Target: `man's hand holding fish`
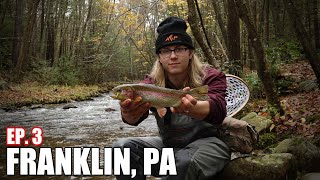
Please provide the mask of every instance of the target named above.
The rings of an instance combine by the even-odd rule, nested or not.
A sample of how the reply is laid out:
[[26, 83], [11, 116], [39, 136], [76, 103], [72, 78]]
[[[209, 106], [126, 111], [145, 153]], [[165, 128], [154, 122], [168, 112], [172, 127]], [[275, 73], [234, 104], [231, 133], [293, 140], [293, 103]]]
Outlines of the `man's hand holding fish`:
[[131, 124], [135, 124], [150, 108], [150, 103], [148, 102], [144, 102], [144, 103], [140, 100], [136, 102], [130, 99], [126, 99], [126, 100], [120, 102], [120, 105], [122, 116], [125, 119], [127, 123]]
[[[171, 112], [185, 114], [192, 117], [196, 119], [204, 119], [207, 115], [209, 112], [209, 102], [207, 101], [197, 101], [192, 95], [188, 94], [187, 94], [181, 99], [181, 103], [179, 106], [175, 107], [170, 107]], [[190, 87], [186, 87], [182, 90], [186, 91], [190, 91], [191, 90]]]

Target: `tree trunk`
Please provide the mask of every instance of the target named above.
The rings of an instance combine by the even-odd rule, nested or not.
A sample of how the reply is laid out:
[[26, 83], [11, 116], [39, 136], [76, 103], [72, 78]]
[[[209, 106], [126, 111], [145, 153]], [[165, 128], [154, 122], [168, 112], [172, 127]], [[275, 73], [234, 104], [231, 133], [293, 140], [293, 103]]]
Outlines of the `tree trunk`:
[[244, 2], [241, 0], [233, 0], [236, 4], [237, 8], [237, 12], [242, 21], [245, 23], [248, 33], [249, 38], [253, 47], [255, 55], [257, 61], [256, 64], [258, 75], [262, 82], [263, 87], [265, 91], [268, 104], [278, 109], [278, 112], [280, 112], [280, 114], [284, 114], [284, 112], [280, 104], [280, 103], [276, 90], [275, 91], [276, 88], [273, 81], [270, 73], [267, 69], [265, 54], [262, 44], [258, 35], [256, 27], [254, 27], [253, 23], [250, 19], [248, 15], [248, 11], [246, 5], [242, 3]]
[[310, 37], [312, 37], [311, 35], [312, 30], [311, 25], [312, 27], [311, 18], [312, 10], [311, 6], [313, 3], [311, 2], [310, 4], [310, 0], [307, 1], [306, 0], [304, 4], [305, 8], [304, 6], [305, 12], [305, 22], [304, 27], [306, 27], [306, 31], [308, 32]]
[[269, 44], [269, 22], [270, 2], [269, 0], [266, 0], [265, 5], [266, 5], [265, 8], [265, 15], [264, 20], [265, 18], [264, 31], [264, 40], [265, 44]]
[[45, 21], [46, 15], [45, 0], [41, 0], [41, 7], [40, 24], [40, 35], [38, 49], [38, 53], [37, 57], [40, 59], [45, 59], [45, 47], [46, 43], [45, 39], [46, 27], [45, 29], [46, 24]]
[[319, 22], [318, 5], [318, 0], [313, 0], [313, 17], [314, 37], [316, 49], [319, 50], [320, 48], [320, 31]]
[[54, 63], [54, 28], [54, 19], [52, 10], [53, 6], [52, 0], [48, 0], [47, 3], [48, 3], [47, 6], [47, 42], [46, 55], [46, 59], [50, 62], [50, 66], [52, 67]]
[[27, 6], [28, 4], [28, 9], [27, 24], [24, 29], [23, 42], [22, 40], [21, 46], [19, 51], [19, 55], [18, 60], [16, 66], [16, 71], [19, 75], [21, 71], [24, 64], [26, 60], [26, 56], [27, 58], [29, 54], [30, 45], [32, 40], [32, 34], [34, 25], [36, 21], [36, 19], [37, 11], [40, 0], [29, 0]]
[[241, 70], [242, 70], [241, 66], [241, 62], [240, 39], [240, 22], [239, 17], [237, 13], [233, 13], [236, 11], [236, 6], [233, 0], [228, 0], [227, 7], [228, 7], [227, 24], [227, 34], [228, 44], [227, 42], [228, 55], [230, 62], [229, 73], [239, 76]]
[[[1, 10], [0, 15], [0, 32], [4, 26], [3, 27], [4, 20], [6, 17], [8, 8], [10, 1], [11, 0], [7, 0], [0, 2], [0, 12]], [[18, 2], [21, 3], [23, 2]]]
[[80, 38], [80, 40], [78, 50], [78, 56], [79, 56], [81, 57], [77, 59], [77, 64], [80, 59], [85, 57], [86, 46], [83, 46], [83, 41], [87, 32], [87, 29], [88, 23], [91, 19], [91, 15], [93, 0], [89, 0], [88, 9], [88, 13], [87, 13], [85, 21], [83, 26], [82, 27]]
[[287, 12], [288, 12], [290, 20], [295, 30], [297, 37], [298, 38], [309, 61], [317, 78], [318, 86], [320, 89], [320, 60], [319, 55], [317, 55], [316, 49], [314, 44], [309, 35], [304, 27], [300, 17], [299, 15], [299, 11], [296, 9], [292, 0], [284, 0]]
[[62, 1], [62, 2], [57, 1], [55, 7], [56, 5], [56, 11], [55, 9], [56, 15], [55, 14], [54, 37], [54, 47], [53, 62], [53, 66], [54, 66], [59, 63], [58, 62], [61, 55], [61, 44], [62, 30], [63, 32], [62, 25], [62, 19], [65, 13], [64, 11], [64, 7], [63, 3], [66, 3], [66, 1]]
[[192, 31], [195, 38], [202, 50], [204, 54], [204, 55], [207, 59], [208, 63], [215, 67], [215, 68], [219, 68], [218, 63], [217, 63], [215, 58], [214, 58], [213, 54], [204, 39], [199, 28], [199, 26], [197, 22], [197, 15], [194, 2], [192, 1], [194, 0], [187, 0], [188, 6], [188, 21], [190, 25]]
[[12, 62], [14, 66], [16, 66], [18, 61], [20, 47], [21, 45], [22, 35], [23, 37], [22, 31], [24, 27], [23, 26], [23, 16], [25, 0], [16, 0], [15, 15], [15, 20], [14, 33], [14, 37], [12, 49]]
[[250, 39], [249, 37], [247, 38], [248, 44], [248, 53], [249, 65], [249, 69], [252, 70], [256, 70], [255, 62], [253, 61], [255, 61], [254, 58], [252, 44]]
[[281, 2], [278, 0], [270, 0], [270, 6], [272, 7], [271, 10], [272, 16], [273, 22], [272, 20], [273, 24], [275, 37], [276, 39], [281, 38], [282, 38], [284, 33], [283, 34], [283, 29], [281, 23], [280, 13], [281, 15], [280, 8], [281, 7], [280, 4]]
[[222, 18], [222, 14], [220, 10], [220, 7], [217, 1], [215, 0], [213, 0], [211, 1], [213, 6], [214, 10], [216, 16], [215, 17], [219, 25], [220, 30], [223, 38], [223, 40], [225, 47], [227, 47], [227, 43], [228, 41], [227, 36], [228, 38], [227, 33], [227, 31], [225, 27], [225, 23], [224, 23]]

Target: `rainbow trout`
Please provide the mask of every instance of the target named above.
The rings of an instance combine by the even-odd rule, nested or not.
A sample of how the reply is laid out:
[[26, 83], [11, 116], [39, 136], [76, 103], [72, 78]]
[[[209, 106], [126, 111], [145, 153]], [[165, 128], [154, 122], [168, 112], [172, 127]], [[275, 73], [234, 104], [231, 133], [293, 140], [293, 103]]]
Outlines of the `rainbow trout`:
[[148, 84], [123, 84], [112, 89], [113, 96], [111, 95], [112, 98], [120, 100], [130, 99], [136, 102], [149, 102], [151, 107], [156, 107], [161, 118], [166, 112], [159, 113], [159, 109], [166, 109], [163, 107], [175, 107], [179, 106], [181, 102], [181, 98], [188, 94], [189, 94], [198, 100], [208, 100], [208, 87], [207, 85], [195, 88], [189, 91], [177, 90], [160, 87], [154, 85]]

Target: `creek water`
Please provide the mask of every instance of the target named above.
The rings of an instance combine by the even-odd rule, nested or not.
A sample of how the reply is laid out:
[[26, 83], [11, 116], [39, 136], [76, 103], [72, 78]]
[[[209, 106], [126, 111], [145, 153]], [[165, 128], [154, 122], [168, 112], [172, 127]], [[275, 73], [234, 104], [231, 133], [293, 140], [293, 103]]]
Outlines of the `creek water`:
[[[27, 137], [30, 136], [31, 127], [38, 126], [43, 129], [43, 143], [40, 147], [101, 147], [111, 147], [112, 143], [118, 138], [134, 136], [151, 136], [157, 134], [157, 126], [154, 116], [151, 115], [138, 126], [131, 126], [122, 122], [119, 109], [119, 103], [117, 100], [113, 100], [108, 94], [104, 94], [100, 97], [96, 97], [89, 101], [75, 102], [67, 104], [45, 105], [35, 109], [25, 108], [12, 112], [0, 111], [0, 138], [1, 142], [0, 153], [0, 178], [12, 179], [12, 176], [6, 176], [6, 127], [11, 126], [20, 126], [26, 129], [27, 133]], [[51, 176], [49, 179], [93, 179], [106, 179], [106, 177], [69, 177], [59, 178]], [[14, 176], [15, 179], [33, 179], [36, 177], [20, 176]], [[76, 108], [63, 109], [67, 105], [74, 105]], [[42, 179], [45, 177], [41, 176], [35, 179]], [[111, 111], [106, 111], [106, 109], [111, 109]]]

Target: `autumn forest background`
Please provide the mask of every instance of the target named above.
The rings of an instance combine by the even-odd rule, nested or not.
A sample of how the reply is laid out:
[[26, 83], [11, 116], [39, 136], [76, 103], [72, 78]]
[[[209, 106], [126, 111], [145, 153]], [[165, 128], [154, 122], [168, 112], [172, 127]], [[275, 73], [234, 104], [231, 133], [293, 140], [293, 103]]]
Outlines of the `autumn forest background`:
[[183, 1], [173, 0], [17, 0], [1, 0], [0, 5], [0, 78], [1, 86], [0, 105], [4, 110], [39, 103], [67, 102], [71, 100], [83, 100], [87, 96], [95, 95], [103, 88], [112, 86], [113, 83], [130, 82], [140, 79], [149, 72], [156, 58], [154, 47], [157, 25], [167, 16], [178, 16], [187, 20], [189, 25], [188, 31], [192, 36], [197, 51], [203, 60], [224, 72], [239, 76], [247, 82], [251, 91], [251, 100], [244, 110], [258, 112], [262, 115], [271, 116], [278, 125], [278, 132], [300, 128], [302, 133], [310, 135], [320, 131], [320, 99], [319, 95], [320, 77], [320, 35], [319, 10], [320, 2], [316, 0], [190, 0]]

